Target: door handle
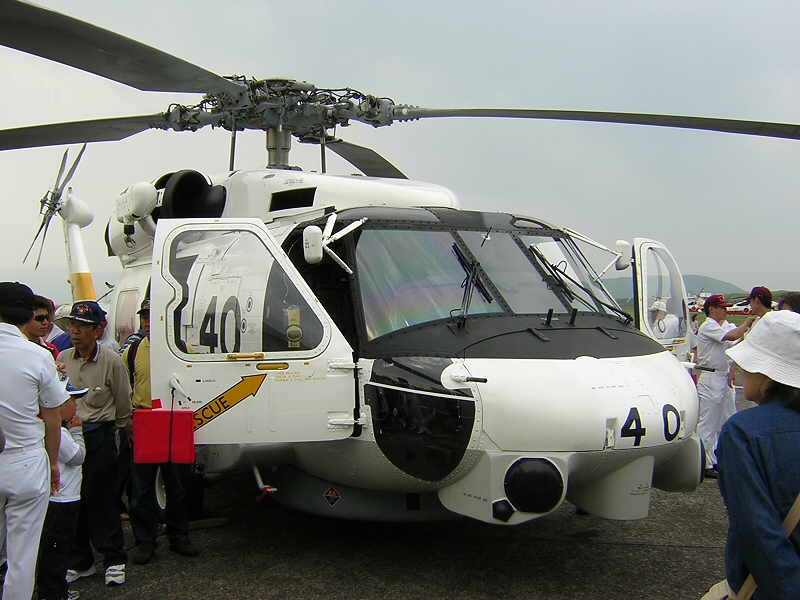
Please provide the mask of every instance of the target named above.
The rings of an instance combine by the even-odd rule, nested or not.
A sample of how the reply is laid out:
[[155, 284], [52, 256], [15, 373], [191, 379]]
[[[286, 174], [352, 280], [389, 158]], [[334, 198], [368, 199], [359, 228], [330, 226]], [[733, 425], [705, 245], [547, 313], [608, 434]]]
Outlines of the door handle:
[[186, 398], [186, 399], [191, 400], [191, 399], [188, 395], [183, 389], [179, 381], [177, 374], [173, 374], [169, 381], [169, 385], [172, 390], [176, 391]]

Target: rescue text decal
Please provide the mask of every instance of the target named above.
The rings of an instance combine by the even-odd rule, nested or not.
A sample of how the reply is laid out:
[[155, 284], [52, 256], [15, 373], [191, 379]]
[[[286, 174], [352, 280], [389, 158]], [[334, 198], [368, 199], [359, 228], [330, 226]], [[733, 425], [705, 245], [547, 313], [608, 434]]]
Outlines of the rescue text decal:
[[242, 376], [241, 381], [236, 384], [194, 412], [194, 429], [195, 431], [234, 406], [249, 396], [255, 396], [263, 383], [267, 374], [258, 375]]

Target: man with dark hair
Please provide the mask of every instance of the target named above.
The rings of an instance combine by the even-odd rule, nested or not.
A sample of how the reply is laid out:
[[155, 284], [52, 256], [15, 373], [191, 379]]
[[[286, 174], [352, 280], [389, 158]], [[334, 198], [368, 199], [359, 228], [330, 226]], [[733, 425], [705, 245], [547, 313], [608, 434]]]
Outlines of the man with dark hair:
[[0, 424], [6, 436], [6, 447], [0, 455], [0, 531], [6, 531], [8, 569], [3, 588], [3, 598], [32, 598], [36, 558], [49, 495], [60, 488], [60, 472], [57, 464], [60, 442], [60, 405], [69, 397], [57, 376], [53, 359], [47, 350], [27, 340], [22, 330], [33, 316], [33, 292], [23, 284], [2, 281], [0, 285], [0, 392]]
[[[771, 292], [768, 288], [761, 286], [757, 286], [752, 289], [750, 294], [747, 299], [750, 305], [751, 313], [754, 317], [753, 323], [745, 333], [742, 339], [746, 336], [755, 324], [760, 319], [772, 310], [773, 297]], [[736, 366], [734, 362], [729, 370], [728, 383], [729, 387], [733, 388], [736, 377]]]
[[704, 446], [706, 462], [705, 478], [717, 479], [715, 451], [720, 430], [727, 419], [737, 412], [732, 389], [727, 382], [732, 363], [725, 353], [731, 342], [741, 339], [755, 318], [750, 315], [740, 327], [726, 321], [727, 307], [731, 306], [722, 295], [713, 295], [705, 300], [703, 310], [707, 317], [697, 332], [698, 364], [708, 370], [702, 372], [698, 382], [698, 393], [700, 402], [697, 432]]
[[52, 302], [43, 296], [38, 295], [34, 295], [34, 313], [33, 317], [25, 326], [24, 333], [29, 340], [47, 349], [52, 354], [54, 358], [57, 358], [59, 351], [52, 343], [45, 341], [51, 327], [53, 318]]
[[95, 574], [94, 560], [91, 545], [103, 556], [106, 585], [122, 585], [125, 581], [125, 564], [127, 559], [120, 516], [116, 500], [117, 462], [117, 433], [125, 434], [125, 428], [131, 413], [130, 386], [125, 366], [117, 353], [97, 343], [104, 330], [105, 312], [95, 301], [80, 301], [73, 305], [67, 326], [73, 345], [72, 349], [63, 351], [59, 357], [66, 365], [66, 372], [72, 385], [89, 388], [88, 394], [78, 400], [77, 413], [82, 422], [86, 448], [77, 533], [67, 576], [68, 582]]
[[749, 301], [752, 314], [756, 316], [756, 320], [762, 317], [772, 309], [773, 297], [772, 293], [768, 288], [761, 286], [757, 286], [752, 289], [750, 294], [747, 299]]

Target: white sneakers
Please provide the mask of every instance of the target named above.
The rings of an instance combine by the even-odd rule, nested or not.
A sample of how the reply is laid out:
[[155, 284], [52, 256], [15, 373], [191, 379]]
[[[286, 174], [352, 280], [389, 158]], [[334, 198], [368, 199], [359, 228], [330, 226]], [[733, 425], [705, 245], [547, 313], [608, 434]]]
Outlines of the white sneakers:
[[105, 571], [105, 586], [120, 585], [125, 584], [125, 564], [111, 565]]
[[90, 568], [85, 571], [68, 570], [66, 575], [66, 579], [67, 583], [72, 583], [78, 579], [91, 576], [96, 573], [96, 569], [93, 564]]
[[[125, 583], [125, 564], [111, 565], [105, 571], [105, 586], [120, 585]], [[97, 572], [94, 564], [90, 568], [85, 571], [68, 570], [66, 576], [66, 582], [71, 583], [81, 578], [92, 576]]]

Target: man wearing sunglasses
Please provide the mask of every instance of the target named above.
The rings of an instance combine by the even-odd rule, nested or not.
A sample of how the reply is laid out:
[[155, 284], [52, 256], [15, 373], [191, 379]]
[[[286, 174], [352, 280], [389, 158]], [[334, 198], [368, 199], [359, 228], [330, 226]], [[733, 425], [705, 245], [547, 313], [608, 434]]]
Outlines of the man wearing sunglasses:
[[47, 336], [50, 331], [53, 317], [53, 313], [51, 308], [52, 304], [47, 298], [39, 295], [34, 295], [34, 317], [25, 325], [24, 332], [29, 340], [45, 348], [52, 353], [55, 360], [57, 358], [59, 351], [54, 345], [46, 340]]

